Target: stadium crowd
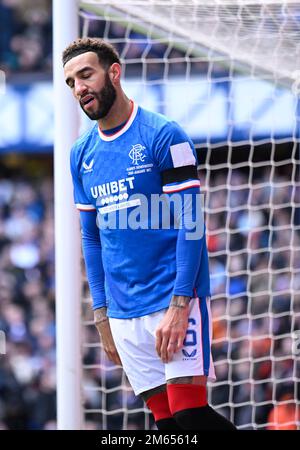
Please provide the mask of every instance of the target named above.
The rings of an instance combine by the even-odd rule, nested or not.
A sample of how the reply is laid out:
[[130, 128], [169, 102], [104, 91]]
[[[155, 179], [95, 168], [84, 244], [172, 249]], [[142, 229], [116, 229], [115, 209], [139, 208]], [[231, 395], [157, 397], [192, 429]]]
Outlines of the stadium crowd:
[[55, 323], [54, 268], [53, 179], [35, 181], [16, 176], [1, 175], [0, 182], [0, 328], [6, 335], [6, 355], [0, 355], [0, 423], [3, 428], [14, 429], [41, 429], [47, 427], [56, 416], [55, 387], [55, 368], [56, 364], [55, 347]]
[[[273, 211], [267, 206], [260, 207], [250, 219], [246, 215], [248, 206], [269, 205], [270, 196], [276, 197], [277, 204], [288, 204], [292, 189], [285, 174], [276, 181], [286, 184], [284, 189], [268, 183], [252, 191], [252, 199], [249, 204], [250, 189], [226, 189], [226, 174], [219, 172], [210, 180], [212, 192], [208, 194], [207, 214], [208, 244], [211, 256], [212, 292], [212, 306], [214, 321], [214, 352], [218, 381], [211, 391], [211, 400], [225, 415], [231, 412], [236, 425], [251, 429], [254, 423], [264, 428], [275, 414], [273, 404], [277, 401], [282, 409], [288, 409], [279, 415], [290, 419], [289, 428], [295, 428], [296, 418], [294, 395], [299, 395], [295, 381], [299, 373], [299, 361], [292, 352], [291, 331], [300, 329], [299, 313], [294, 320], [292, 313], [300, 311], [300, 297], [291, 298], [291, 286], [299, 291], [300, 285], [299, 275], [294, 277], [290, 266], [300, 269], [299, 253], [292, 250], [300, 245], [299, 233], [291, 236], [292, 209], [287, 208]], [[2, 174], [0, 182], [0, 328], [6, 335], [7, 355], [0, 355], [0, 423], [2, 428], [15, 429], [44, 429], [55, 428], [55, 309], [53, 195], [53, 182], [51, 178], [40, 180]], [[110, 413], [116, 409], [116, 414], [106, 416], [99, 413], [86, 413], [87, 428], [121, 429], [125, 418], [132, 429], [144, 428], [144, 413], [135, 413], [136, 408], [142, 408], [142, 402], [134, 397], [121, 370], [113, 367], [103, 356], [98, 347], [83, 344], [85, 408], [96, 410], [104, 404]], [[92, 324], [84, 328], [84, 343], [92, 344], [99, 342], [97, 333]], [[242, 171], [235, 171], [231, 185], [246, 185], [247, 181]], [[83, 303], [83, 317], [90, 318], [90, 303]], [[228, 207], [242, 207], [237, 213], [228, 213]], [[225, 222], [230, 223], [230, 230], [224, 230]], [[271, 214], [272, 232], [269, 227]], [[258, 248], [263, 252], [255, 253]]]
[[12, 74], [23, 74], [42, 71], [51, 74], [52, 62], [52, 39], [51, 0], [0, 0], [0, 68], [6, 72], [8, 77]]
[[[291, 165], [286, 165], [281, 171], [272, 175], [269, 167], [259, 173], [259, 179], [250, 179], [243, 169], [232, 170], [230, 178], [226, 170], [201, 171], [200, 177], [206, 196], [207, 229], [212, 288], [212, 311], [214, 319], [214, 353], [218, 381], [210, 391], [210, 400], [240, 428], [285, 428], [296, 429], [300, 419], [295, 399], [300, 400], [299, 387], [299, 365], [300, 349], [292, 334], [300, 330], [300, 234], [300, 192], [290, 183]], [[6, 336], [6, 355], [0, 354], [0, 429], [56, 429], [55, 281], [54, 254], [53, 179], [24, 176], [3, 170], [0, 157], [0, 329]], [[0, 66], [9, 74], [24, 74], [34, 72], [51, 75], [52, 57], [51, 0], [0, 0]], [[109, 415], [94, 412], [86, 414], [86, 428], [121, 429], [126, 420], [127, 428], [143, 429], [145, 422], [144, 414], [135, 410], [143, 408], [142, 402], [133, 395], [121, 370], [112, 366], [94, 344], [100, 342], [96, 329], [91, 325], [84, 328], [84, 343], [93, 345], [83, 345], [84, 373], [84, 400], [86, 409], [107, 409]], [[128, 60], [137, 61], [141, 58], [160, 58], [166, 51], [166, 46], [159, 43], [149, 46], [142, 41], [126, 46], [119, 44], [121, 55]], [[175, 74], [186, 70], [186, 64], [180, 52], [173, 48], [168, 53], [168, 69]], [[115, 23], [106, 29], [106, 36], [122, 40], [124, 36], [124, 28]], [[147, 65], [150, 76], [158, 77], [165, 66], [154, 62]], [[90, 22], [91, 35], [101, 35], [105, 22]], [[91, 319], [90, 302], [83, 304], [83, 317]], [[194, 69], [205, 68], [198, 62]], [[298, 226], [298, 231], [292, 231], [292, 225]], [[292, 290], [299, 293], [292, 296]]]
[[[37, 73], [51, 76], [52, 64], [52, 0], [0, 0], [0, 68], [5, 71], [8, 77]], [[146, 76], [150, 78], [160, 78], [166, 69], [164, 62], [158, 62], [166, 53], [168, 57], [168, 71], [173, 74], [185, 73], [186, 68], [185, 59], [181, 52], [158, 40], [150, 45], [146, 37], [133, 30], [128, 31], [125, 27], [117, 22], [112, 22], [108, 28], [105, 21], [90, 20], [89, 25], [89, 35], [113, 39], [121, 57], [130, 62], [126, 69], [129, 74], [139, 74], [143, 67], [142, 61], [148, 60]], [[198, 61], [191, 65], [190, 70], [198, 70], [207, 64]], [[128, 44], [124, 43], [126, 37], [132, 41]], [[84, 20], [81, 16], [81, 26]], [[90, 17], [87, 12], [85, 17]]]
[[[287, 409], [286, 416], [282, 414], [281, 421], [289, 417], [289, 422], [285, 426], [294, 430], [299, 424], [300, 414], [296, 407], [295, 399], [299, 402], [300, 397], [299, 388], [300, 352], [296, 349], [299, 345], [300, 311], [299, 279], [300, 257], [299, 210], [300, 192], [291, 182], [289, 171], [291, 167], [287, 164], [272, 172], [270, 165], [259, 172], [259, 176], [248, 179], [248, 175], [235, 169], [230, 176], [221, 172], [216, 177], [212, 171], [207, 188], [209, 193], [208, 210], [208, 247], [210, 251], [210, 265], [213, 297], [212, 312], [214, 319], [214, 355], [217, 367], [218, 383], [212, 392], [212, 400], [214, 404], [224, 405], [228, 402], [235, 407], [231, 412], [236, 425], [247, 428], [255, 423], [258, 428], [276, 429], [277, 407], [273, 408], [274, 404]], [[293, 200], [299, 207], [292, 210], [291, 204]], [[297, 225], [298, 231], [292, 231]]]

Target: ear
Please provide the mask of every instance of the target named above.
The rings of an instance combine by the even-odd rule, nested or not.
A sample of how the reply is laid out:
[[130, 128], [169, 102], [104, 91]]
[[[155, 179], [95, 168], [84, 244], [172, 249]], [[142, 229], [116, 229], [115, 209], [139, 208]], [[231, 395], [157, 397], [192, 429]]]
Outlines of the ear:
[[114, 63], [110, 66], [109, 71], [109, 76], [112, 83], [115, 84], [119, 82], [120, 82], [121, 74], [121, 67], [118, 63]]

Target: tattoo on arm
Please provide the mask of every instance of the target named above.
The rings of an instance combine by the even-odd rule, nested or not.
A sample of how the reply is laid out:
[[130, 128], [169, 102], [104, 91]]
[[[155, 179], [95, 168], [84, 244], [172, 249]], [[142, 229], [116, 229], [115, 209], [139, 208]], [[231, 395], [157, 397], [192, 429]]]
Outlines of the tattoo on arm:
[[107, 308], [105, 307], [101, 307], [103, 308], [99, 308], [95, 310], [94, 311], [94, 323], [95, 325], [99, 324], [108, 320], [106, 313]]
[[173, 295], [172, 300], [171, 298], [170, 306], [178, 308], [186, 308], [188, 305], [190, 301], [190, 297], [184, 296], [179, 296]]

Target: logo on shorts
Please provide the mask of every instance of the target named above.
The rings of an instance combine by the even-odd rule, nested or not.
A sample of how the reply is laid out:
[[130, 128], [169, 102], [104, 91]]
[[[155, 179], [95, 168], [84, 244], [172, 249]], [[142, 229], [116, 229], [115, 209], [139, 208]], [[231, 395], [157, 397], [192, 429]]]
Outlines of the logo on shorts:
[[182, 351], [183, 355], [187, 358], [192, 358], [196, 356], [197, 350], [198, 349], [194, 349], [191, 353], [189, 353], [184, 349], [182, 349]]
[[[189, 326], [187, 330], [185, 338], [183, 344], [185, 348], [190, 347], [195, 347], [197, 344], [197, 334], [195, 329], [193, 329], [197, 324], [195, 319], [191, 317], [188, 320]], [[193, 350], [189, 352], [185, 349], [182, 349], [183, 359], [184, 360], [192, 360], [190, 359], [196, 360], [197, 348], [194, 348]]]

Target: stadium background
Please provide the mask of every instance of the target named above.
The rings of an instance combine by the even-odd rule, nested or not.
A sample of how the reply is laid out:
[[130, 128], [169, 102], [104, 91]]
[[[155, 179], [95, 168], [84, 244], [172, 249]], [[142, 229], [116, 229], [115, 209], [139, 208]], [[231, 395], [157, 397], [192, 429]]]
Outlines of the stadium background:
[[[7, 355], [0, 355], [0, 429], [56, 429], [55, 287], [54, 246], [53, 157], [51, 128], [53, 124], [53, 110], [44, 111], [37, 99], [40, 91], [51, 105], [49, 91], [38, 90], [45, 84], [52, 84], [52, 29], [50, 0], [0, 0], [0, 66], [6, 73], [11, 103], [6, 95], [0, 97], [2, 131], [0, 135], [0, 329], [7, 334]], [[220, 362], [217, 372], [220, 383], [212, 392], [212, 400], [215, 406], [232, 404], [243, 405], [234, 409], [234, 421], [239, 427], [254, 422], [264, 428], [273, 428], [267, 424], [274, 415], [274, 402], [284, 400], [282, 414], [293, 422], [290, 427], [295, 428], [298, 417], [295, 408], [299, 395], [298, 386], [299, 368], [291, 354], [291, 332], [300, 329], [299, 314], [291, 315], [299, 312], [300, 296], [294, 298], [292, 310], [290, 293], [286, 293], [290, 276], [284, 268], [291, 268], [291, 256], [289, 250], [280, 251], [272, 261], [272, 269], [279, 270], [272, 288], [279, 293], [270, 304], [267, 295], [256, 296], [251, 303], [251, 332], [256, 338], [251, 344], [251, 377], [256, 389], [248, 383], [250, 364], [235, 364], [249, 354], [249, 342], [236, 340], [230, 347], [232, 366], [228, 365], [229, 337], [233, 339], [250, 331], [247, 315], [250, 306], [245, 291], [258, 292], [269, 283], [269, 260], [267, 255], [256, 255], [251, 262], [252, 279], [247, 271], [247, 255], [243, 253], [251, 226], [243, 209], [237, 207], [247, 203], [249, 192], [249, 169], [245, 163], [250, 149], [245, 145], [232, 149], [231, 164], [243, 163], [228, 179], [228, 147], [224, 146], [214, 151], [203, 145], [199, 147], [200, 177], [204, 187], [206, 182], [205, 164], [216, 168], [207, 183], [211, 191], [209, 208], [220, 212], [210, 215], [207, 221], [208, 245], [211, 256], [212, 294], [218, 299], [213, 302], [215, 359]], [[278, 166], [272, 176], [283, 184], [272, 193], [279, 205], [289, 205], [291, 200], [290, 174], [292, 169], [291, 161], [296, 155], [299, 159], [299, 149], [295, 154], [295, 143], [291, 141], [274, 146], [271, 141], [256, 146], [252, 161], [263, 162], [252, 175], [253, 184], [270, 178], [269, 159], [290, 162]], [[224, 233], [218, 233], [226, 221], [225, 207], [228, 195], [218, 190], [218, 186], [227, 186], [228, 182], [233, 186], [245, 186], [231, 191], [230, 206], [238, 208], [231, 221], [230, 251], [242, 252], [231, 261], [232, 276], [228, 278], [225, 269], [227, 265]], [[105, 375], [106, 407], [108, 411], [119, 410], [124, 404], [124, 393], [120, 388], [122, 374], [120, 370], [108, 370]], [[294, 247], [300, 246], [299, 228], [300, 222], [299, 187], [295, 188], [294, 209], [290, 207], [281, 208], [276, 218], [277, 224], [288, 227], [292, 223], [297, 231], [293, 238]], [[103, 375], [97, 366], [100, 351], [92, 346], [85, 349], [84, 364], [93, 369], [84, 371], [85, 385], [97, 388], [103, 381]], [[178, 62], [183, 55], [174, 48], [168, 57], [175, 62], [168, 68], [175, 79], [185, 74], [185, 66]], [[102, 401], [101, 392], [96, 389], [84, 390], [86, 408], [97, 409]], [[263, 228], [252, 236], [253, 250], [265, 245], [270, 235]], [[144, 413], [135, 413], [128, 416], [128, 429], [144, 428]], [[123, 413], [106, 416], [106, 428], [111, 429], [122, 429]], [[270, 194], [266, 187], [255, 189], [254, 205], [268, 204]], [[284, 248], [290, 245], [290, 235], [278, 232], [271, 247]], [[88, 414], [86, 428], [100, 429], [104, 426], [98, 414]], [[267, 224], [271, 213], [266, 206], [253, 219], [253, 224]], [[139, 59], [145, 49], [142, 45], [132, 45], [127, 50], [126, 57]], [[127, 409], [142, 408], [142, 403], [126, 390]], [[148, 79], [155, 80], [161, 76], [162, 65], [149, 65]], [[91, 34], [102, 36], [106, 24], [95, 21], [90, 27]], [[139, 63], [129, 66], [126, 76], [129, 80], [140, 75]], [[266, 310], [278, 315], [272, 323], [273, 343], [270, 337], [270, 323], [262, 313]], [[92, 343], [99, 339], [93, 327], [87, 327], [85, 339]], [[166, 49], [160, 45], [151, 47], [152, 57], [162, 58]], [[118, 26], [109, 28], [110, 37], [116, 38], [125, 31]], [[200, 63], [191, 68], [198, 74], [208, 72], [205, 63]], [[41, 115], [40, 123], [31, 126], [32, 114]], [[300, 269], [299, 251], [293, 261], [293, 268]], [[300, 290], [299, 274], [296, 270], [294, 289]], [[24, 107], [24, 114], [14, 107], [14, 101]], [[228, 331], [227, 315], [234, 317]], [[220, 408], [224, 414], [230, 414], [227, 406]], [[201, 144], [201, 136], [193, 135], [194, 140]], [[274, 354], [278, 359], [275, 369], [272, 360]], [[253, 402], [260, 405], [253, 410]], [[277, 381], [274, 390], [274, 376]]]

